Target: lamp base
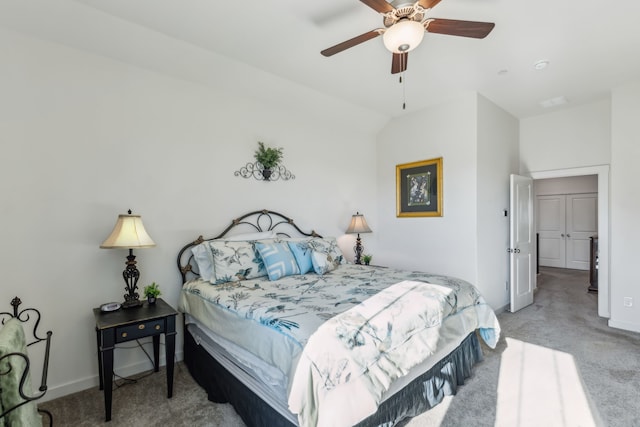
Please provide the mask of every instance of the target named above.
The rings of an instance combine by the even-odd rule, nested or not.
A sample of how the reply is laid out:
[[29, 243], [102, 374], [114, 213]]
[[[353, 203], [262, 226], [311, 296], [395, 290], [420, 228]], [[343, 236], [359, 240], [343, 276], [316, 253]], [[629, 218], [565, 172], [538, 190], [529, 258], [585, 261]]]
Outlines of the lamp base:
[[125, 300], [122, 306], [124, 309], [142, 306], [143, 302], [139, 300], [139, 295], [137, 292], [137, 284], [140, 274], [139, 270], [136, 267], [135, 257], [133, 254], [132, 249], [129, 249], [129, 253], [126, 264], [126, 268], [123, 272], [123, 277], [126, 285], [124, 290], [128, 293], [124, 295]]
[[354, 248], [355, 254], [354, 263], [359, 265], [362, 264], [361, 258], [364, 250], [363, 244], [362, 246], [361, 241], [359, 234], [359, 232], [356, 240], [356, 244]]

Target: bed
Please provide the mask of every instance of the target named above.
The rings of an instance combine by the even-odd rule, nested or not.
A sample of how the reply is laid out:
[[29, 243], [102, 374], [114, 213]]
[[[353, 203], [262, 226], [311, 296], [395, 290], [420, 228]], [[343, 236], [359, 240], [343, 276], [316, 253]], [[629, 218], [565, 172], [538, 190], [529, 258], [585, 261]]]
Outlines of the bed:
[[179, 252], [178, 265], [183, 280], [178, 309], [184, 314], [184, 361], [194, 379], [207, 391], [209, 400], [222, 403], [230, 402], [247, 426], [393, 426], [438, 404], [444, 396], [453, 394], [471, 374], [473, 365], [483, 359], [479, 337], [494, 349], [501, 330], [494, 313], [474, 286], [455, 277], [347, 263], [334, 238], [323, 237], [314, 231], [304, 232], [288, 216], [269, 210], [248, 213], [236, 219], [218, 235], [209, 239], [200, 237], [184, 246]]

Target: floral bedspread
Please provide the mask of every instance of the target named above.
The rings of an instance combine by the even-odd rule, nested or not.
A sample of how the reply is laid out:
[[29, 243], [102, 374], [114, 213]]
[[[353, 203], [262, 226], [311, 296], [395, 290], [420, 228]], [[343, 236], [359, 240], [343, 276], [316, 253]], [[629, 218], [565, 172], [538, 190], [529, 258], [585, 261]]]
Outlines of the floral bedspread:
[[[451, 341], [461, 342], [469, 333], [477, 329], [484, 329], [482, 336], [490, 347], [494, 347], [499, 336], [499, 326], [495, 315], [474, 286], [465, 281], [451, 277], [418, 272], [348, 264], [344, 264], [323, 276], [312, 274], [289, 276], [276, 281], [260, 278], [215, 285], [198, 280], [184, 284], [180, 304], [181, 310], [189, 313], [190, 299], [202, 299], [213, 305], [242, 319], [258, 323], [284, 336], [305, 352], [290, 363], [299, 365], [291, 366], [288, 375], [294, 379], [289, 398], [290, 409], [299, 416], [300, 425], [317, 425], [321, 399], [317, 395], [331, 393], [340, 401], [351, 386], [362, 392], [363, 382], [356, 379], [375, 371], [377, 379], [369, 380], [366, 388], [373, 390], [372, 405], [376, 404], [382, 392], [394, 378]], [[313, 335], [328, 319], [333, 319], [323, 333], [341, 346], [330, 359], [332, 364], [319, 368], [318, 347], [310, 357], [305, 347]], [[414, 296], [399, 299], [398, 304], [391, 304], [387, 298], [377, 306], [359, 304], [395, 284], [406, 281], [419, 289]], [[418, 354], [408, 355], [406, 351], [395, 352], [414, 360], [389, 362], [387, 349], [395, 348], [417, 330], [427, 330], [434, 334], [423, 340], [424, 348], [412, 346]], [[384, 363], [377, 368], [362, 360], [357, 362], [344, 355], [353, 350], [374, 354], [373, 358]], [[363, 414], [376, 408], [363, 403], [360, 410]], [[359, 326], [353, 327], [354, 316], [363, 321]], [[395, 329], [405, 331], [405, 336], [393, 335]], [[378, 310], [386, 311], [385, 315], [375, 314]], [[365, 344], [373, 344], [372, 350]], [[326, 354], [334, 354], [333, 348]], [[361, 355], [353, 353], [355, 359]]]
[[[486, 306], [473, 303], [473, 294], [456, 292], [450, 287], [415, 281], [403, 281], [389, 287], [349, 310], [336, 316], [325, 323], [311, 336], [298, 363], [289, 400], [290, 409], [298, 415], [301, 426], [336, 427], [353, 425], [375, 412], [384, 394], [395, 380], [407, 374], [411, 369], [434, 355], [443, 344], [458, 343], [460, 337], [464, 338], [470, 331], [480, 327], [498, 329], [497, 321], [489, 309], [488, 323], [480, 322], [477, 309], [487, 311]], [[343, 406], [348, 409], [338, 414], [333, 410], [321, 410], [325, 408], [334, 408], [344, 402], [351, 402]], [[495, 341], [491, 338], [488, 344], [495, 348]], [[358, 410], [349, 410], [355, 406]]]

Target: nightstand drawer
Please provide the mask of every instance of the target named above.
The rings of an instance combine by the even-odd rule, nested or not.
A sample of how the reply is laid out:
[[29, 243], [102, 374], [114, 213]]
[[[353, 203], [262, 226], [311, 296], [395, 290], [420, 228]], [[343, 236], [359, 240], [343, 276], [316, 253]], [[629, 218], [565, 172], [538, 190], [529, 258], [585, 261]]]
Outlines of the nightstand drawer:
[[135, 324], [116, 328], [116, 343], [127, 341], [157, 334], [164, 333], [164, 319], [151, 320], [153, 321], [142, 322]]

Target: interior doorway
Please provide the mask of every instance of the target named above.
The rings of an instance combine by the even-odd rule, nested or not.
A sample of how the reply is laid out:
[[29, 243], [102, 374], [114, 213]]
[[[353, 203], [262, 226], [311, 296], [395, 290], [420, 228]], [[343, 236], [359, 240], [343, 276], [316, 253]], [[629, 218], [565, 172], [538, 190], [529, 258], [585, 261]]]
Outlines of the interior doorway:
[[591, 238], [597, 237], [598, 229], [597, 195], [598, 179], [597, 175], [580, 176], [534, 180], [535, 194], [535, 201], [536, 231], [538, 235], [538, 266], [564, 268], [578, 270], [590, 270], [591, 261]]
[[610, 318], [609, 256], [609, 165], [602, 165], [600, 166], [595, 166], [567, 169], [562, 169], [545, 171], [531, 172], [530, 176], [535, 180], [553, 178], [573, 177], [589, 175], [597, 175], [597, 215], [599, 248], [597, 273], [598, 277], [598, 316]]

